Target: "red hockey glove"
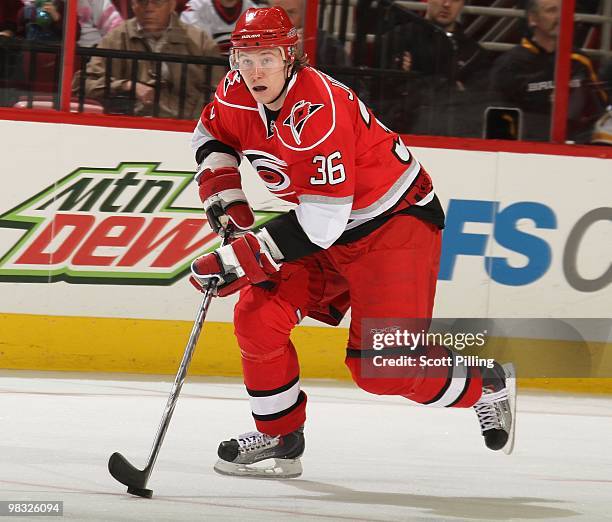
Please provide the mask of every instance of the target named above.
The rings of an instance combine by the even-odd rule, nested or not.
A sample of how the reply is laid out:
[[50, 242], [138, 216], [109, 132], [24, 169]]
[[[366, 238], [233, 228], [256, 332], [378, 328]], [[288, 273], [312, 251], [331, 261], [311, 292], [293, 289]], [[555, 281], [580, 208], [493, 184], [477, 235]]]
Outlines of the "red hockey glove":
[[254, 234], [250, 232], [235, 240], [230, 244], [219, 248], [213, 252], [195, 259], [191, 266], [192, 276], [189, 281], [200, 290], [206, 285], [211, 278], [219, 278], [217, 289], [218, 295], [222, 297], [232, 294], [248, 284], [254, 284], [266, 281], [268, 277], [279, 270], [280, 266], [272, 257], [268, 249]]
[[237, 167], [225, 167], [212, 170], [206, 168], [199, 176], [199, 194], [210, 225], [214, 232], [220, 235], [224, 233], [230, 220], [239, 231], [249, 230], [254, 224], [255, 218], [242, 189], [240, 175]]

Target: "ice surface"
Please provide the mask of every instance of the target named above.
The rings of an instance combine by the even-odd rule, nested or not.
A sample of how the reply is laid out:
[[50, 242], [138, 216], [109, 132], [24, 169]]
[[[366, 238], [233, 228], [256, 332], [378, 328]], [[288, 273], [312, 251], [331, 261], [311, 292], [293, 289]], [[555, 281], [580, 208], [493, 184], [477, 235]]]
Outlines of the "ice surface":
[[485, 449], [473, 411], [419, 407], [403, 399], [371, 396], [349, 385], [304, 381], [309, 400], [303, 477], [282, 482], [222, 477], [212, 471], [219, 440], [254, 429], [243, 385], [237, 381], [188, 378], [148, 487], [154, 490], [153, 500], [133, 497], [107, 473], [107, 459], [113, 451], [121, 451], [137, 468], [145, 464], [170, 389], [171, 379], [3, 371], [0, 376], [0, 500], [64, 500], [64, 520], [91, 521], [123, 521], [238, 520], [242, 521], [301, 520], [384, 521], [473, 519], [478, 520], [612, 520], [612, 398], [524, 393], [519, 396], [516, 448], [511, 457]]

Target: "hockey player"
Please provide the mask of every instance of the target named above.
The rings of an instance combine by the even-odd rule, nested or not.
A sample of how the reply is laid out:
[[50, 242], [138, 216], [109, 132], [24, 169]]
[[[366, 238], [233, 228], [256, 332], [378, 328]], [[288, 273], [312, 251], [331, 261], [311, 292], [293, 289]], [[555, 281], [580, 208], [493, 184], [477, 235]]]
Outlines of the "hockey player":
[[[510, 369], [497, 365], [491, 370], [455, 365], [443, 373], [428, 364], [409, 369], [403, 375], [371, 375], [371, 361], [375, 351], [362, 338], [362, 320], [369, 318], [430, 318], [432, 314], [444, 215], [430, 178], [396, 133], [384, 127], [350, 89], [308, 65], [304, 57], [296, 54], [297, 34], [285, 12], [279, 8], [248, 9], [240, 18], [231, 37], [230, 71], [218, 87], [214, 101], [204, 108], [192, 140], [198, 166], [196, 181], [212, 229], [223, 234], [229, 225], [241, 232], [231, 243], [196, 259], [192, 264], [193, 280], [200, 286], [217, 277], [219, 297], [241, 290], [234, 317], [235, 331], [241, 350], [244, 378], [257, 430], [220, 443], [215, 470], [224, 474], [291, 478], [301, 474], [300, 456], [303, 452], [306, 394], [300, 389], [298, 360], [289, 336], [293, 327], [306, 315], [336, 326], [350, 306], [352, 317], [345, 362], [358, 386], [373, 394], [400, 395], [413, 401], [434, 406], [475, 408], [488, 448], [510, 452], [513, 444], [514, 418], [514, 378]], [[253, 232], [254, 217], [242, 189], [238, 165], [246, 156], [273, 195], [296, 204], [295, 209], [266, 223], [264, 227]], [[420, 350], [428, 360], [449, 357], [449, 349], [423, 346]], [[276, 459], [271, 467], [253, 466], [266, 459]]]

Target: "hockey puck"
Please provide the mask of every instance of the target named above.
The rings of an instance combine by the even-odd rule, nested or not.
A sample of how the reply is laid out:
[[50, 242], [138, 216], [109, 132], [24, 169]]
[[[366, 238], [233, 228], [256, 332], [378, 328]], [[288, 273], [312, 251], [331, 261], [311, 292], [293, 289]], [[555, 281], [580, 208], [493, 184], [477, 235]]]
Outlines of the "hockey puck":
[[153, 491], [149, 489], [132, 487], [128, 487], [127, 491], [128, 493], [133, 495], [138, 496], [145, 498], [151, 498], [153, 493]]

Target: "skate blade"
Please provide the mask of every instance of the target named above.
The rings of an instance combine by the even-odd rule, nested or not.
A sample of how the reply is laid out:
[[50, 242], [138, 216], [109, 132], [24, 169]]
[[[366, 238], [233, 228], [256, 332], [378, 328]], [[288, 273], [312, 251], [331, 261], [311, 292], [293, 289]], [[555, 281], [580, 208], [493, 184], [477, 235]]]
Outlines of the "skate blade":
[[[232, 463], [219, 459], [214, 466], [214, 470], [221, 475], [265, 479], [286, 479], [299, 477], [302, 473], [302, 467], [300, 459], [268, 459], [256, 464], [260, 465], [252, 465]], [[274, 465], [265, 465], [272, 460], [274, 461]]]
[[512, 418], [512, 422], [507, 442], [506, 443], [502, 450], [507, 455], [511, 454], [514, 448], [515, 433], [516, 427], [516, 377], [514, 365], [511, 363], [502, 365], [502, 367], [506, 376], [506, 385], [508, 392], [508, 400]]

